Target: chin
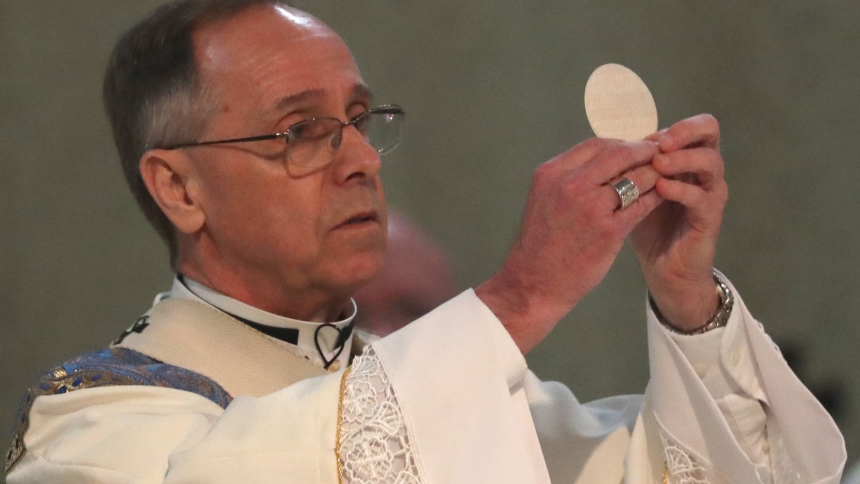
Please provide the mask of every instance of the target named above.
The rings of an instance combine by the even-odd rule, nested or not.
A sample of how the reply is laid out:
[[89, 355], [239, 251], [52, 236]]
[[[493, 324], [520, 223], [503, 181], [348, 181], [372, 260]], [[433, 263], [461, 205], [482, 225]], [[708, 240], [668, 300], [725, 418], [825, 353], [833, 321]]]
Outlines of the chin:
[[378, 254], [368, 254], [363, 257], [355, 257], [334, 266], [330, 274], [328, 286], [335, 292], [350, 296], [355, 293], [358, 289], [375, 279], [382, 269], [382, 253]]

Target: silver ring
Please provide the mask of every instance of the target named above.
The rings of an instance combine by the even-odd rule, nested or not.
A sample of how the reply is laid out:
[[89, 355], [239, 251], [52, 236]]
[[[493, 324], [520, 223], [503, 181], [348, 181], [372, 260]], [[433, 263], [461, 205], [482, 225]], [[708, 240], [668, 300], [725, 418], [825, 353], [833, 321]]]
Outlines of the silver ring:
[[613, 186], [619, 198], [619, 204], [617, 209], [625, 209], [634, 203], [638, 198], [640, 194], [638, 187], [633, 182], [626, 178], [623, 178], [616, 182]]

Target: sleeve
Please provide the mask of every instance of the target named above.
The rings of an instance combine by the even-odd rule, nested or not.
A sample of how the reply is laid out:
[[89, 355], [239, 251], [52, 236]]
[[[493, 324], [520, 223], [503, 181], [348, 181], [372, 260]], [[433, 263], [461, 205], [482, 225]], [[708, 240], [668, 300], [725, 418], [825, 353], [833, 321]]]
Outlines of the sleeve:
[[837, 483], [846, 459], [842, 437], [832, 420], [805, 387], [795, 377], [760, 324], [752, 318], [733, 286], [736, 302], [727, 326], [698, 336], [683, 336], [668, 331], [647, 306], [651, 379], [645, 397], [615, 397], [581, 405], [569, 390], [560, 384], [541, 382], [531, 374], [525, 380], [532, 412], [548, 469], [554, 483], [649, 483], [668, 482], [699, 483]]
[[751, 315], [735, 288], [730, 286], [737, 299], [730, 320], [719, 339], [719, 346], [708, 353], [708, 347], [692, 342], [666, 331], [648, 308], [649, 353], [651, 376], [643, 413], [642, 431], [647, 433], [647, 446], [661, 448], [651, 456], [654, 461], [663, 460], [663, 470], [671, 480], [697, 482], [790, 482], [838, 483], [846, 458], [844, 442], [836, 425], [823, 408], [792, 372], [763, 328]]

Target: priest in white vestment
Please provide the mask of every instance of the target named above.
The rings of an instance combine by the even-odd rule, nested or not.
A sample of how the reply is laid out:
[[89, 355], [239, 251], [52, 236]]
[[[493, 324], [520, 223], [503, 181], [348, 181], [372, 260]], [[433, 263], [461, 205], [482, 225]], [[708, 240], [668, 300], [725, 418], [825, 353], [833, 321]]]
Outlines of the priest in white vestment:
[[[345, 44], [319, 20], [275, 0], [183, 0], [160, 7], [119, 41], [105, 76], [105, 100], [128, 182], [146, 216], [168, 243], [177, 276], [170, 291], [157, 296], [151, 309], [106, 349], [75, 358], [46, 373], [30, 390], [6, 461], [7, 483], [22, 483], [620, 483], [838, 483], [845, 461], [844, 443], [832, 420], [792, 373], [731, 282], [712, 268], [726, 194], [717, 122], [707, 114], [687, 119], [641, 142], [590, 139], [542, 165], [535, 174], [519, 236], [500, 272], [402, 329], [380, 339], [352, 331], [356, 307], [349, 296], [378, 272], [385, 244], [386, 212], [379, 175], [380, 156], [398, 143], [404, 111], [396, 105], [375, 105]], [[528, 370], [524, 357], [603, 278], [628, 237], [639, 260], [650, 293], [643, 301], [647, 318], [651, 378], [644, 396], [620, 396], [581, 405], [564, 385], [542, 382]]]

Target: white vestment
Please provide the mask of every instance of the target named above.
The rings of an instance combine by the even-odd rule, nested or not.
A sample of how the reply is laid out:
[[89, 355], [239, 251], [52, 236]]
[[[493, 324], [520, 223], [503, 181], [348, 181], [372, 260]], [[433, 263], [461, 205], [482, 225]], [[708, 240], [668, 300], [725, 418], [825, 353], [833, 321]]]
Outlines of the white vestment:
[[843, 439], [831, 418], [795, 376], [733, 288], [737, 299], [727, 326], [696, 337], [669, 333], [647, 308], [651, 378], [644, 396], [620, 396], [581, 405], [564, 385], [538, 381], [500, 322], [470, 289], [407, 327], [369, 345], [347, 371], [325, 374], [248, 327], [200, 303], [169, 300], [156, 304], [151, 312], [155, 321], [145, 331], [130, 334], [122, 346], [210, 378], [233, 397], [226, 409], [200, 394], [156, 386], [126, 385], [89, 388], [34, 399], [20, 457], [7, 476], [9, 484], [45, 482], [82, 483], [435, 483], [650, 483], [838, 483], [846, 458]]

